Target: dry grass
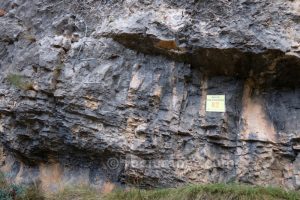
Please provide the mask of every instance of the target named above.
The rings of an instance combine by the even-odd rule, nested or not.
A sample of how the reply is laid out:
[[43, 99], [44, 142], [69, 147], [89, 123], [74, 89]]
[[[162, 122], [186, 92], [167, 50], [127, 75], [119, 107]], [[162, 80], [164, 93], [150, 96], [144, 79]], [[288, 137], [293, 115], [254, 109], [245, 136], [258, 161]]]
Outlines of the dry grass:
[[67, 187], [57, 193], [47, 195], [46, 199], [49, 200], [97, 200], [102, 199], [101, 194], [100, 192], [90, 187], [83, 185], [81, 186], [71, 187]]

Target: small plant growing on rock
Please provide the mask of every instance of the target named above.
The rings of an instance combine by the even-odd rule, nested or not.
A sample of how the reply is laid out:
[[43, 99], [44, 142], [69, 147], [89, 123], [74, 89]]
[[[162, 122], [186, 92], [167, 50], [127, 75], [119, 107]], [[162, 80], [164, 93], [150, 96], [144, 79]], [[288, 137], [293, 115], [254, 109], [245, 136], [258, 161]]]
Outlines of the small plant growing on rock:
[[36, 42], [37, 40], [35, 36], [31, 34], [27, 33], [28, 34], [24, 34], [23, 38], [27, 40], [32, 43]]
[[64, 66], [64, 64], [62, 63], [58, 65], [57, 65], [54, 70], [53, 72], [55, 77], [56, 76], [58, 75], [58, 77], [61, 72]]
[[10, 83], [11, 84], [19, 89], [26, 90], [34, 89], [33, 88], [33, 83], [25, 79], [22, 75], [16, 74], [9, 74], [7, 77], [7, 78]]
[[57, 65], [53, 71], [53, 76], [51, 86], [52, 89], [55, 89], [58, 81], [58, 79], [61, 74], [61, 72], [64, 66], [63, 62], [62, 64]]

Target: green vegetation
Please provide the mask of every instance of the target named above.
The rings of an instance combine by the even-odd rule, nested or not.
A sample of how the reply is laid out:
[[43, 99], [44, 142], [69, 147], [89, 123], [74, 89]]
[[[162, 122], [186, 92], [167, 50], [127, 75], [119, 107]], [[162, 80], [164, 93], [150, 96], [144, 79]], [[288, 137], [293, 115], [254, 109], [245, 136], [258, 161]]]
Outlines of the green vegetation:
[[87, 186], [67, 187], [56, 193], [50, 194], [43, 196], [37, 187], [30, 187], [30, 188], [17, 185], [9, 185], [5, 180], [3, 174], [0, 177], [0, 200], [300, 200], [300, 192], [292, 191], [287, 191], [281, 188], [264, 187], [236, 184], [219, 184], [197, 185], [191, 185], [183, 187], [170, 189], [141, 190], [139, 189], [118, 189], [111, 193], [105, 195], [94, 189]]
[[106, 196], [104, 200], [280, 200], [284, 199], [289, 200], [296, 200], [300, 199], [300, 193], [293, 191], [286, 191], [280, 188], [264, 187], [234, 184], [210, 184], [206, 185], [192, 185], [180, 188], [174, 189], [160, 189], [147, 191], [143, 190], [131, 190], [127, 192], [121, 191], [117, 191]]
[[0, 175], [0, 200], [43, 200], [44, 198], [36, 187], [27, 187], [19, 185], [9, 184], [5, 179], [4, 175], [1, 172]]
[[25, 79], [22, 75], [16, 74], [10, 74], [7, 76], [7, 80], [13, 85], [19, 89], [25, 90], [29, 90], [33, 88], [33, 84], [29, 81]]
[[47, 200], [101, 200], [104, 198], [100, 196], [100, 192], [97, 191], [97, 190], [87, 186], [83, 185], [81, 186], [73, 187], [69, 187], [65, 188], [59, 192], [55, 194], [53, 194], [47, 195]]
[[281, 188], [263, 187], [246, 185], [232, 184], [209, 184], [207, 185], [192, 185], [179, 188], [169, 189], [143, 190], [136, 189], [124, 190], [117, 190], [109, 194], [100, 196], [100, 193], [95, 190], [85, 186], [81, 187], [73, 188], [68, 188], [62, 191], [47, 198], [47, 199], [52, 200], [74, 200], [72, 199], [81, 200], [97, 200], [101, 199], [102, 200], [284, 200], [300, 200], [300, 193], [295, 191], [287, 191]]
[[35, 36], [29, 33], [25, 33], [21, 35], [22, 38], [32, 43], [36, 42], [37, 40]]

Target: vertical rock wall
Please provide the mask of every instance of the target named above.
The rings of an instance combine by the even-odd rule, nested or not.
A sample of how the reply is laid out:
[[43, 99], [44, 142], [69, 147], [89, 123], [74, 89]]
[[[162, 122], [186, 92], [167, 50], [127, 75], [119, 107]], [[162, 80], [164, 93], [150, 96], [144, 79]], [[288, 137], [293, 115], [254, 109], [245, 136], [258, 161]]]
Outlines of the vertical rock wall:
[[[300, 188], [300, 162], [298, 154], [300, 147], [300, 90], [299, 27], [300, 13], [298, 1], [252, 1], [185, 1], [156, 0], [130, 1], [7, 1], [0, 2], [0, 139], [3, 147], [1, 169], [11, 179], [18, 183], [39, 183], [46, 190], [55, 190], [67, 184], [88, 183], [108, 191], [117, 185], [133, 185], [143, 187], [175, 186], [190, 183], [204, 183], [237, 181], [251, 184], [283, 186], [289, 188]], [[226, 94], [226, 113], [205, 112], [206, 95]]]

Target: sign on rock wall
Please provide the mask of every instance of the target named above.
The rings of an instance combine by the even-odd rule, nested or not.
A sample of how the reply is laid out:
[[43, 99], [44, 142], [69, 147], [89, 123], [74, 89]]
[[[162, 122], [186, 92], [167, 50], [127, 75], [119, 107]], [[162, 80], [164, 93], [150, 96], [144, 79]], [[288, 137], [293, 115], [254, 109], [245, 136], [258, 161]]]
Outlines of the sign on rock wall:
[[206, 104], [206, 112], [224, 112], [226, 111], [225, 104], [225, 95], [207, 95]]

